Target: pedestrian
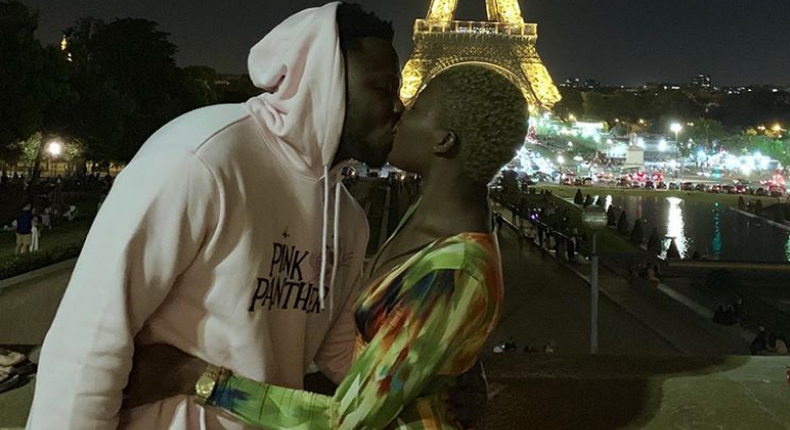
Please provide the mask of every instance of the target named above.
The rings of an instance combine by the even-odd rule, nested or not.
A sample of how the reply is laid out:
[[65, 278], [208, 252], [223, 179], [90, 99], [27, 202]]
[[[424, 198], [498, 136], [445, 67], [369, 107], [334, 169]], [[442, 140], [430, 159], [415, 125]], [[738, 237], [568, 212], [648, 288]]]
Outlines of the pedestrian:
[[16, 235], [16, 246], [15, 253], [18, 255], [26, 254], [29, 250], [31, 245], [32, 239], [33, 217], [30, 204], [26, 204], [17, 218]]
[[758, 329], [759, 333], [751, 343], [750, 348], [751, 355], [761, 355], [767, 350], [768, 344], [768, 334], [764, 326], [760, 325]]
[[38, 252], [40, 247], [40, 225], [39, 218], [37, 215], [32, 218], [31, 239], [31, 243], [29, 249], [30, 253]]
[[775, 354], [780, 355], [788, 355], [788, 347], [786, 341], [786, 339], [784, 335], [778, 335], [776, 338], [775, 345], [774, 350], [775, 348]]

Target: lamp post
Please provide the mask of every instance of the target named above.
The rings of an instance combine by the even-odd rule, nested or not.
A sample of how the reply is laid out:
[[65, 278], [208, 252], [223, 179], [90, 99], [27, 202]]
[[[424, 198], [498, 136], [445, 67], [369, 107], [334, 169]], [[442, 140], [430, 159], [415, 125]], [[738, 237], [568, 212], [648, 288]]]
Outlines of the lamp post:
[[591, 354], [596, 354], [598, 351], [598, 330], [599, 286], [597, 244], [597, 232], [607, 226], [608, 217], [603, 207], [596, 205], [591, 205], [584, 209], [582, 216], [582, 221], [585, 227], [593, 232], [591, 263], [591, 325], [590, 346]]
[[[50, 159], [56, 160], [62, 153], [63, 149], [63, 145], [59, 140], [54, 140], [49, 143], [47, 147], [47, 151], [50, 155]], [[53, 174], [52, 169], [50, 169], [50, 176], [54, 175]]]

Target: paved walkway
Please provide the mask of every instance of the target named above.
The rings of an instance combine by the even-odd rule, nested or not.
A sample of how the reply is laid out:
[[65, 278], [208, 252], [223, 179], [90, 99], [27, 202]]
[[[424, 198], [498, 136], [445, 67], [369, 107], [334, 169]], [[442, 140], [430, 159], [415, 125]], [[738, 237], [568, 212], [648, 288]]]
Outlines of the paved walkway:
[[[718, 325], [667, 295], [653, 285], [629, 285], [626, 280], [602, 268], [600, 280], [601, 298], [599, 333], [600, 353], [642, 353], [646, 354], [667, 353], [666, 345], [670, 344], [673, 351], [696, 355], [728, 355], [749, 354], [748, 342], [725, 327]], [[524, 244], [523, 259], [514, 261], [511, 242], [518, 248], [517, 233], [508, 227], [501, 236], [507, 291], [513, 291], [512, 285], [530, 281], [539, 286], [552, 285], [553, 290], [532, 291], [539, 303], [558, 293], [558, 288], [565, 286], [559, 293], [567, 296], [561, 301], [542, 303], [533, 311], [540, 312], [533, 321], [537, 324], [551, 320], [556, 326], [541, 328], [540, 333], [560, 332], [566, 338], [574, 333], [589, 333], [589, 285], [586, 280], [589, 276], [589, 266], [585, 264], [570, 265], [559, 262], [547, 251], [541, 249], [534, 243]], [[532, 307], [527, 303], [520, 305], [517, 297], [514, 303], [506, 299], [506, 308], [517, 306], [513, 312]], [[578, 317], [569, 318], [569, 309], [573, 309], [573, 313], [584, 315], [585, 322], [577, 322]], [[495, 205], [496, 210], [508, 218], [510, 212]], [[656, 348], [655, 338], [663, 340], [664, 348]], [[514, 272], [526, 277], [523, 281], [513, 277]], [[550, 319], [559, 312], [565, 317]], [[565, 333], [565, 326], [570, 323], [573, 327]]]
[[[498, 327], [489, 340], [489, 347], [511, 336], [521, 351], [526, 345], [542, 348], [553, 340], [556, 344], [556, 351], [561, 354], [587, 354], [590, 349], [590, 287], [586, 282], [536, 245], [525, 243], [520, 247], [516, 234], [513, 230], [506, 228], [498, 235], [502, 252], [504, 278], [506, 287], [503, 313]], [[654, 355], [679, 354], [679, 350], [605, 296], [601, 296], [599, 311], [599, 353], [604, 354]]]

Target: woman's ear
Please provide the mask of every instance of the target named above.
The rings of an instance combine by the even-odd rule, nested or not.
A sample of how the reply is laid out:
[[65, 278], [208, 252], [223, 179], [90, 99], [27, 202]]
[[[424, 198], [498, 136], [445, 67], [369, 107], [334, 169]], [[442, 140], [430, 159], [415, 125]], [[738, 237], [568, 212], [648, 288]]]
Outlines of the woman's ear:
[[447, 154], [455, 148], [457, 144], [458, 139], [456, 134], [452, 131], [447, 131], [444, 137], [440, 143], [434, 146], [433, 150], [434, 154], [441, 155]]

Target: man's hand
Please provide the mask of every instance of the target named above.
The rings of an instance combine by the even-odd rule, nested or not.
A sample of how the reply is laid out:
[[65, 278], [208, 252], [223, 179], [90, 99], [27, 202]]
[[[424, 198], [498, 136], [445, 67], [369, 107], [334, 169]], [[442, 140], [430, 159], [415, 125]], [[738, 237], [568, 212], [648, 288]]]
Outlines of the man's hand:
[[133, 362], [133, 368], [129, 376], [129, 381], [124, 391], [123, 409], [127, 409], [154, 402], [182, 394], [192, 394], [195, 384], [205, 370], [208, 364], [197, 358], [191, 356], [172, 346], [160, 344], [136, 347]]
[[450, 411], [465, 429], [472, 429], [483, 415], [488, 398], [487, 391], [488, 388], [482, 363], [478, 361], [470, 370], [456, 379], [456, 383], [450, 391], [447, 403]]

